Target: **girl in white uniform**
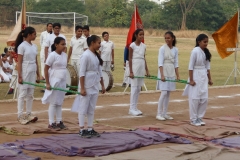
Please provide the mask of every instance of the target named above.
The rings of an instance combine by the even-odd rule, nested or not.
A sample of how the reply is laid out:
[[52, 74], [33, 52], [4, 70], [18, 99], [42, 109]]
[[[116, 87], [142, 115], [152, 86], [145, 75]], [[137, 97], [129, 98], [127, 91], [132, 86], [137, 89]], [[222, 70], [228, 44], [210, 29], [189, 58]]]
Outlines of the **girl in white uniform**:
[[142, 78], [134, 78], [134, 76], [138, 76], [141, 77], [145, 76], [145, 72], [146, 73], [148, 77], [149, 74], [145, 57], [146, 47], [147, 46], [143, 43], [142, 42], [144, 38], [144, 31], [141, 29], [137, 29], [134, 33], [133, 35], [132, 42], [130, 45], [129, 50], [129, 72], [130, 72], [129, 76], [131, 79], [131, 88], [130, 105], [129, 114], [136, 116], [141, 115], [142, 113], [137, 107], [138, 98], [140, 93], [141, 87], [144, 83], [144, 79]]
[[[100, 81], [102, 88], [102, 93], [105, 93], [105, 89], [102, 76], [102, 70], [101, 65], [102, 67], [103, 62], [100, 56], [97, 52], [98, 49], [99, 51], [101, 41], [100, 37], [96, 36], [97, 35], [93, 35], [87, 38], [87, 43], [89, 47], [82, 55], [80, 58], [80, 69], [79, 76], [80, 80], [79, 85], [79, 90], [81, 94], [82, 95], [77, 96], [73, 105], [73, 108], [77, 108], [78, 112], [78, 116], [80, 129], [79, 135], [82, 137], [86, 138], [95, 137], [99, 137], [100, 135], [93, 128], [94, 112], [96, 105], [98, 97], [99, 92], [99, 88], [98, 86]], [[87, 120], [88, 128], [89, 129], [84, 129], [85, 116], [87, 116], [88, 122]]]
[[[18, 65], [17, 63], [18, 69], [18, 90], [19, 88], [18, 94], [19, 92], [18, 99], [18, 121], [22, 124], [26, 124], [29, 122], [33, 122], [37, 121], [38, 117], [31, 115], [32, 109], [33, 98], [34, 90], [34, 86], [26, 84], [23, 84], [23, 81], [28, 82], [34, 83], [37, 81], [39, 84], [39, 74], [37, 56], [37, 46], [31, 42], [31, 41], [35, 40], [36, 36], [36, 32], [34, 28], [32, 27], [27, 27], [19, 33], [15, 44], [15, 52], [18, 53]], [[26, 99], [26, 116], [23, 114], [24, 104], [24, 99]], [[37, 78], [36, 80], [36, 76], [37, 74]]]
[[211, 78], [210, 70], [210, 66], [211, 54], [207, 48], [208, 42], [208, 36], [204, 34], [200, 34], [196, 39], [196, 47], [192, 50], [190, 58], [189, 67], [189, 83], [185, 88], [183, 95], [187, 95], [189, 99], [190, 123], [195, 126], [198, 126], [205, 125], [205, 122], [202, 121], [203, 116], [204, 117], [208, 103], [208, 84], [211, 85], [213, 84]]
[[[56, 90], [51, 90], [51, 87], [57, 88], [61, 88], [65, 89], [66, 87], [67, 58], [67, 54], [64, 52], [66, 45], [65, 39], [61, 37], [56, 37], [54, 41], [54, 43], [51, 47], [52, 51], [46, 59], [44, 71], [45, 71], [46, 87], [43, 98], [42, 99], [42, 103], [45, 104], [50, 103], [48, 112], [49, 116], [49, 123], [48, 128], [54, 130], [67, 129], [65, 125], [63, 124], [62, 119], [62, 106], [65, 94], [65, 92]], [[56, 114], [56, 123], [54, 119], [54, 118]]]
[[172, 80], [179, 79], [178, 64], [178, 49], [175, 47], [176, 43], [176, 38], [174, 34], [170, 31], [169, 31], [165, 33], [165, 40], [166, 44], [162, 46], [159, 50], [158, 61], [158, 77], [162, 80], [158, 80], [156, 89], [161, 91], [161, 93], [158, 104], [158, 109], [156, 119], [161, 120], [166, 120], [166, 119], [170, 120], [174, 119], [171, 116], [167, 115], [168, 106], [169, 102], [170, 92], [175, 90], [177, 85], [173, 82], [165, 81], [166, 80]]

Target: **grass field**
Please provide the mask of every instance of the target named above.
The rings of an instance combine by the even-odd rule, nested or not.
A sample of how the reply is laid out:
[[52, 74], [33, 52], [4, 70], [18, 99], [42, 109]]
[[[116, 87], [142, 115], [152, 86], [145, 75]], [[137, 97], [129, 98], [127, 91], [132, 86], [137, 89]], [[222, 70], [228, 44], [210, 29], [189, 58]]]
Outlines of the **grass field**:
[[[211, 70], [212, 78], [214, 86], [219, 86], [224, 85], [225, 82], [233, 69], [234, 65], [234, 54], [225, 59], [221, 59], [216, 50], [214, 40], [210, 39], [208, 48], [209, 48], [212, 54]], [[124, 90], [119, 84], [121, 84], [123, 80], [123, 76], [124, 72], [123, 67], [123, 50], [125, 45], [126, 39], [126, 34], [118, 35], [114, 35], [110, 34], [110, 38], [115, 44], [115, 70], [113, 73], [114, 83], [116, 83], [115, 88], [110, 89], [110, 92], [120, 92]], [[147, 47], [146, 57], [149, 70], [151, 75], [157, 75], [157, 68], [158, 70], [157, 63], [158, 51], [159, 47], [163, 45], [164, 41], [163, 36], [151, 36], [150, 37], [148, 33], [145, 37], [145, 43]], [[195, 38], [177, 38], [177, 46], [179, 50], [179, 66], [180, 66], [179, 70], [181, 79], [188, 79], [188, 65], [190, 53], [192, 49], [195, 45]], [[11, 99], [13, 95], [8, 95], [4, 97], [8, 89], [9, 83], [0, 83], [0, 100], [5, 99]], [[8, 34], [1, 32], [0, 31], [0, 35], [2, 33], [0, 41], [0, 47], [1, 53], [6, 44], [7, 39], [10, 33]], [[156, 81], [152, 80], [146, 80], [145, 83], [149, 91], [150, 90], [155, 90]], [[35, 91], [35, 97], [41, 97], [42, 95], [38, 87]], [[38, 45], [40, 50], [39, 43], [39, 39], [40, 33], [38, 33], [38, 36], [34, 43]], [[181, 84], [177, 84], [177, 89], [183, 89], [185, 85]], [[73, 36], [70, 34], [64, 34], [67, 36], [68, 44], [70, 39]], [[228, 84], [233, 84], [234, 80], [232, 76]], [[200, 33], [199, 31], [195, 33]], [[181, 35], [180, 33], [177, 34]]]

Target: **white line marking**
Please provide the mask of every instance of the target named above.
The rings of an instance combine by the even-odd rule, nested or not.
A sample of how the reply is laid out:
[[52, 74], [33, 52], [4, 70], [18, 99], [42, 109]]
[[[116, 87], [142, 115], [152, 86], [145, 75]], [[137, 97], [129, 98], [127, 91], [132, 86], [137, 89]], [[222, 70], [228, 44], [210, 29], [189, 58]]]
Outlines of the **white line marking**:
[[219, 98], [232, 98], [234, 96], [216, 96]]
[[149, 101], [151, 102], [147, 102], [144, 104], [155, 105], [153, 104], [158, 104], [158, 102], [153, 102]]
[[223, 108], [225, 107], [221, 106], [211, 106], [210, 108], [216, 109]]
[[146, 116], [132, 116], [128, 115], [130, 116], [125, 116], [115, 117], [109, 118], [105, 118], [95, 119], [98, 121], [103, 121], [117, 119], [121, 119], [134, 118], [142, 118]]
[[183, 102], [188, 100], [177, 99], [175, 100], [170, 100], [170, 102]]
[[109, 106], [121, 107], [130, 106], [130, 104], [113, 104]]

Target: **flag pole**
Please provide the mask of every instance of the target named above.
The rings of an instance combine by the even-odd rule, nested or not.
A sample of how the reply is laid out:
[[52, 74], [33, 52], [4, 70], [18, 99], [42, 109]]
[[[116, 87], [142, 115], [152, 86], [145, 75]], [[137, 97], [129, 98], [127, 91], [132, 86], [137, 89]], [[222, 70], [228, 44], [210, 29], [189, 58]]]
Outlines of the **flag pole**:
[[[239, 72], [237, 66], [237, 50], [235, 50], [235, 59], [234, 66], [235, 64], [234, 69], [235, 67], [234, 72], [234, 84], [237, 84], [237, 72]], [[237, 27], [237, 39], [236, 48], [238, 48], [239, 39], [238, 36], [239, 20], [239, 7], [238, 10], [238, 21], [236, 29]]]
[[137, 25], [136, 14], [136, 1], [134, 4], [135, 9], [134, 13], [135, 17], [135, 31], [137, 29]]

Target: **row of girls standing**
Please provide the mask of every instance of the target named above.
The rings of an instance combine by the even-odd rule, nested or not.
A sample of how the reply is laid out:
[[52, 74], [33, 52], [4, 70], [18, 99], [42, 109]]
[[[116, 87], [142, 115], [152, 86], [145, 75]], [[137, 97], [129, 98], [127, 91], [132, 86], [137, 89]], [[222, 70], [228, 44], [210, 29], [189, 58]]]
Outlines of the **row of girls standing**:
[[[190, 124], [197, 126], [205, 125], [206, 123], [202, 120], [205, 114], [208, 101], [208, 84], [211, 85], [213, 84], [211, 79], [210, 68], [211, 54], [207, 48], [208, 42], [208, 36], [204, 34], [200, 34], [196, 39], [196, 47], [192, 50], [190, 58], [188, 70], [189, 70], [189, 78], [188, 83], [185, 88], [183, 95], [188, 96], [189, 98], [189, 102]], [[175, 47], [176, 43], [176, 38], [172, 31], [167, 31], [164, 36], [166, 44], [160, 47], [159, 51], [158, 60], [158, 79], [156, 89], [161, 90], [161, 94], [159, 99], [156, 119], [163, 121], [166, 120], [172, 120], [175, 119], [167, 114], [170, 96], [170, 92], [176, 90], [176, 84], [169, 81], [174, 80], [180, 80], [178, 69], [178, 49]], [[137, 104], [140, 91], [143, 84], [143, 79], [135, 78], [133, 76], [139, 76], [141, 77], [145, 75], [149, 76], [149, 73], [145, 57], [146, 47], [142, 42], [144, 35], [144, 31], [141, 29], [137, 29], [134, 33], [132, 42], [129, 48], [129, 76], [131, 79], [131, 88], [130, 105], [129, 114], [136, 116], [144, 114], [137, 108]]]
[[[79, 82], [79, 90], [81, 95], [77, 96], [76, 100], [81, 100], [76, 102], [74, 107], [78, 113], [79, 124], [80, 128], [79, 135], [87, 138], [100, 136], [93, 128], [94, 113], [96, 104], [98, 98], [99, 90], [99, 81], [102, 86], [102, 93], [105, 93], [105, 89], [102, 76], [102, 71], [101, 66], [103, 62], [100, 56], [97, 52], [99, 50], [101, 41], [100, 37], [93, 35], [87, 38], [88, 49], [84, 52], [80, 59]], [[16, 40], [15, 52], [18, 53], [18, 76], [19, 87], [18, 106], [18, 121], [22, 124], [26, 124], [30, 122], [35, 122], [39, 119], [32, 114], [32, 109], [34, 86], [23, 83], [23, 82], [38, 83], [40, 79], [38, 67], [37, 54], [37, 46], [31, 42], [36, 39], [36, 30], [31, 27], [27, 27], [20, 32]], [[49, 108], [48, 112], [49, 118], [49, 123], [48, 128], [55, 130], [67, 129], [62, 120], [62, 106], [65, 94], [64, 92], [56, 90], [52, 90], [52, 87], [65, 89], [66, 87], [67, 58], [67, 54], [64, 52], [66, 48], [66, 40], [62, 37], [56, 37], [51, 47], [51, 51], [48, 55], [45, 64], [44, 72], [46, 81], [46, 90], [42, 99], [42, 103], [45, 104], [49, 103]], [[85, 115], [88, 119], [88, 124], [87, 129], [84, 129], [84, 125]], [[24, 107], [24, 99], [26, 99], [26, 114], [23, 113]]]

